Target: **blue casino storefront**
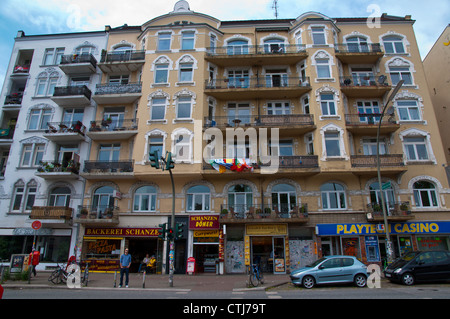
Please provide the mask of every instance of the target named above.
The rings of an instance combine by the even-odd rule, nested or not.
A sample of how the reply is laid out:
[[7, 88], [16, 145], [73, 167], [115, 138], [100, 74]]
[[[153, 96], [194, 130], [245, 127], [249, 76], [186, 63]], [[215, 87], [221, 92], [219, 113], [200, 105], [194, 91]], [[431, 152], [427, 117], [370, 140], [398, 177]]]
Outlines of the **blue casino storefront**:
[[[316, 233], [319, 250], [319, 256], [323, 256], [337, 254], [351, 255], [355, 256], [365, 263], [381, 263], [386, 256], [386, 233], [384, 229], [384, 224], [364, 223], [345, 223], [341, 224], [316, 224]], [[396, 257], [402, 256], [407, 252], [413, 250], [450, 250], [450, 221], [422, 221], [418, 222], [407, 222], [389, 223], [389, 232]]]

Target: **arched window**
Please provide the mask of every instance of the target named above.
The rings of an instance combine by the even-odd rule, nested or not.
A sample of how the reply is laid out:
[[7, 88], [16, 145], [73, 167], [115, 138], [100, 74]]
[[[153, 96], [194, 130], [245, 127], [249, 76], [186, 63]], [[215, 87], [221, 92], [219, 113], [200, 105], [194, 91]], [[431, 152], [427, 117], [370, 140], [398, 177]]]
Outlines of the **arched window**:
[[206, 186], [200, 185], [190, 187], [187, 191], [187, 206], [186, 208], [187, 212], [205, 212], [210, 211], [210, 189]]
[[248, 54], [249, 52], [249, 48], [248, 41], [244, 40], [236, 40], [228, 42], [227, 47], [227, 54], [229, 55], [233, 55]]
[[275, 38], [271, 39], [269, 39], [264, 41], [264, 52], [267, 53], [285, 53], [285, 45], [284, 40]]
[[367, 39], [361, 36], [354, 36], [347, 38], [346, 42], [347, 44], [348, 52], [368, 52], [369, 50], [368, 46]]
[[[372, 206], [377, 205], [381, 205], [382, 203], [381, 194], [379, 184], [378, 182], [373, 182], [369, 187], [370, 193], [370, 197]], [[394, 194], [394, 190], [391, 185], [389, 188], [385, 189], [382, 190], [385, 202], [386, 203], [388, 207], [393, 207], [395, 200]]]
[[345, 209], [346, 207], [346, 199], [345, 190], [343, 186], [337, 183], [327, 183], [321, 186], [320, 190], [322, 198], [322, 206], [324, 210], [328, 210]]
[[95, 190], [93, 199], [92, 204], [92, 211], [95, 212], [102, 213], [110, 209], [113, 209], [114, 205], [114, 199], [113, 194], [114, 190], [112, 187], [108, 186], [102, 186], [104, 187], [100, 187]]
[[62, 206], [69, 207], [71, 194], [71, 190], [67, 187], [56, 187], [51, 190], [50, 195], [49, 202], [49, 206]]
[[246, 185], [242, 184], [238, 184], [229, 188], [228, 193], [228, 206], [230, 210], [231, 210], [240, 217], [243, 218], [245, 213], [247, 212], [249, 208], [253, 206], [253, 193], [250, 187]]
[[405, 49], [403, 39], [402, 37], [394, 35], [389, 35], [391, 36], [387, 36], [383, 37], [383, 43], [385, 50], [386, 53], [391, 54], [402, 54], [406, 52]]
[[415, 182], [413, 186], [415, 203], [417, 207], [438, 207], [438, 203], [436, 190], [434, 185], [427, 181], [419, 181]]
[[297, 201], [296, 196], [296, 191], [294, 186], [287, 184], [277, 184], [272, 189], [272, 207], [274, 210], [278, 210], [278, 212], [285, 213], [292, 211], [295, 206]]
[[154, 212], [156, 209], [156, 194], [157, 192], [155, 187], [147, 185], [148, 186], [143, 186], [137, 189], [134, 194], [134, 198], [133, 211], [138, 212], [146, 212], [150, 211]]

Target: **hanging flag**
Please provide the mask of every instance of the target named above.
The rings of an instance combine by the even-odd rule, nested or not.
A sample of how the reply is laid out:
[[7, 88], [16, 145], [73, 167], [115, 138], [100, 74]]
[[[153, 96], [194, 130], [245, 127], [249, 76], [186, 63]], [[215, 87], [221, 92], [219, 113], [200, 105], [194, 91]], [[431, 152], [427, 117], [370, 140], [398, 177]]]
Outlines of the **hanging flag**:
[[235, 171], [237, 172], [241, 172], [245, 170], [248, 170], [253, 171], [253, 167], [252, 166], [247, 164], [245, 160], [246, 159], [239, 159], [235, 158], [237, 159], [220, 159], [210, 160], [210, 165], [220, 173], [224, 173], [227, 170]]
[[9, 135], [10, 130], [9, 128], [7, 129], [0, 129], [0, 137], [7, 136]]

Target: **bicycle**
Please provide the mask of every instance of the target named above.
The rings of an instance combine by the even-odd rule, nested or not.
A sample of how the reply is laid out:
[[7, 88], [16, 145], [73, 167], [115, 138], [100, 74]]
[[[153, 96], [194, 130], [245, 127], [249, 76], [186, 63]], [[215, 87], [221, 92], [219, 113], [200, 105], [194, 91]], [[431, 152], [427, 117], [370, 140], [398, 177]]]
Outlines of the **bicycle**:
[[251, 287], [256, 287], [260, 284], [264, 284], [264, 278], [260, 268], [258, 264], [252, 264], [249, 268], [249, 285], [253, 286]]
[[59, 267], [51, 273], [48, 279], [48, 281], [50, 281], [54, 284], [59, 284], [63, 282], [66, 283], [69, 273], [64, 269], [68, 267], [65, 267], [57, 263], [57, 267]]
[[90, 263], [86, 262], [86, 266], [85, 267], [83, 273], [81, 277], [81, 283], [86, 287], [88, 286], [89, 278], [89, 264]]

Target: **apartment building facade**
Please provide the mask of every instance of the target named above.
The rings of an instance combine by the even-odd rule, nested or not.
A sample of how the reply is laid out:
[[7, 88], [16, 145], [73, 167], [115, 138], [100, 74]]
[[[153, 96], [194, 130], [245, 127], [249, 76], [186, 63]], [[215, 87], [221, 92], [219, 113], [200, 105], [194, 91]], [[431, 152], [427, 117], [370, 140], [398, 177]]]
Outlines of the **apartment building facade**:
[[[157, 272], [167, 272], [169, 256], [174, 255], [176, 272], [185, 273], [188, 257], [195, 257], [198, 272], [242, 273], [250, 263], [260, 260], [264, 271], [283, 274], [328, 254], [352, 254], [366, 263], [381, 263], [386, 251], [386, 240], [381, 207], [381, 194], [385, 195], [390, 232], [397, 256], [410, 249], [437, 248], [449, 249], [450, 217], [447, 206], [449, 187], [444, 168], [445, 158], [427, 85], [410, 17], [380, 16], [380, 27], [369, 27], [365, 18], [332, 18], [316, 12], [304, 13], [295, 19], [224, 21], [191, 10], [187, 1], [178, 1], [172, 12], [155, 18], [140, 26], [107, 27], [108, 38], [97, 64], [101, 79], [92, 92], [95, 114], [85, 130], [91, 144], [88, 157], [81, 159], [80, 176], [85, 184], [82, 202], [73, 214], [73, 224], [79, 226], [76, 245], [80, 259], [91, 261], [91, 269], [105, 271], [117, 268], [120, 253], [126, 246], [133, 257], [133, 270], [137, 270], [140, 261], [146, 254], [157, 255]], [[170, 223], [173, 197], [169, 173], [150, 166], [149, 153], [155, 151], [164, 157], [170, 151], [175, 157], [175, 222], [184, 225], [183, 235], [176, 243], [173, 253], [158, 236], [161, 224]], [[401, 80], [405, 82], [382, 119], [381, 114], [392, 88]], [[382, 187], [378, 184], [376, 162], [377, 129], [379, 121]], [[227, 134], [246, 134], [241, 143], [233, 137], [227, 147]]]
[[[1, 120], [2, 135], [1, 139], [2, 159], [1, 163], [0, 236], [2, 244], [2, 259], [9, 259], [10, 252], [27, 254], [31, 252], [34, 237], [36, 240], [34, 247], [41, 252], [41, 268], [66, 260], [68, 256], [74, 254], [78, 225], [73, 223], [73, 213], [78, 206], [82, 204], [85, 182], [80, 176], [81, 163], [90, 153], [90, 142], [86, 135], [86, 127], [95, 114], [95, 105], [91, 99], [92, 92], [101, 76], [97, 64], [102, 50], [106, 47], [107, 32], [94, 32], [27, 36], [20, 30], [17, 35], [0, 98], [1, 104]], [[41, 229], [34, 230], [31, 226], [34, 221], [41, 221]]]

